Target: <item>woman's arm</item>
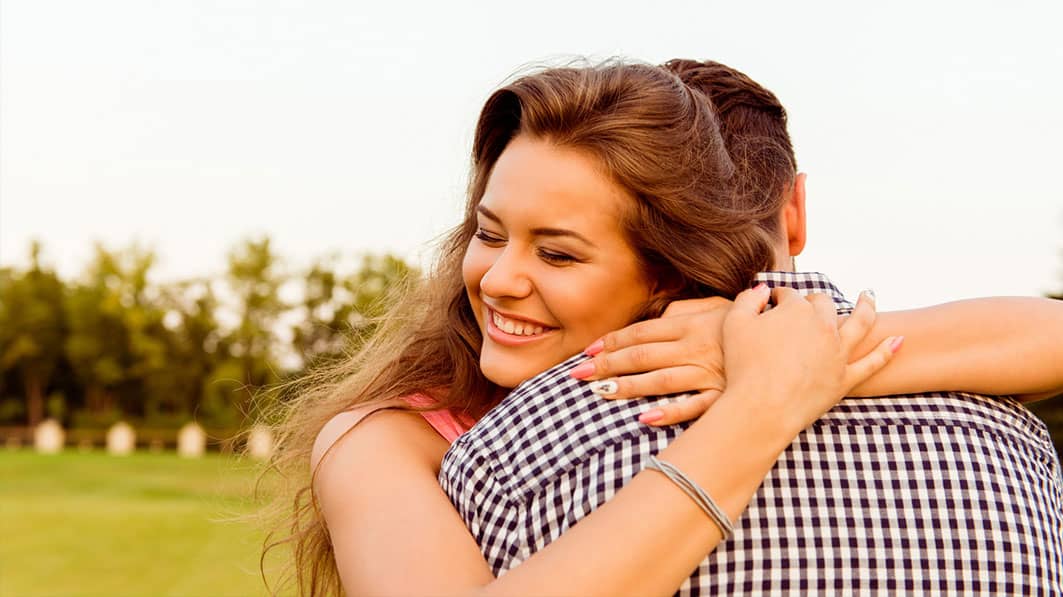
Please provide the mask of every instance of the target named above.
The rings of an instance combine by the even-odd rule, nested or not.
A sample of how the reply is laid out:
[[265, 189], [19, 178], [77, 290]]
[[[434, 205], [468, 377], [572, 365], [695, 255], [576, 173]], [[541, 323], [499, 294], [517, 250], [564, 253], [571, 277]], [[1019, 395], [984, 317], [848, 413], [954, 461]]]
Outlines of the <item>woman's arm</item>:
[[[330, 536], [341, 581], [349, 595], [432, 595], [461, 594], [491, 582], [494, 577], [464, 523], [438, 484], [438, 467], [448, 445], [419, 414], [401, 411], [381, 411], [369, 416], [337, 440], [318, 462], [311, 463], [316, 469], [314, 492]], [[328, 434], [328, 425], [318, 437]]]
[[[446, 447], [425, 448], [439, 436], [415, 413], [383, 412], [369, 418], [336, 444], [321, 466], [314, 488], [332, 539], [337, 566], [347, 595], [462, 595], [481, 594], [563, 595], [671, 594], [721, 539], [720, 532], [688, 496], [677, 489], [665, 476], [649, 470], [638, 474], [627, 487], [553, 543], [499, 579], [494, 579], [477, 545], [437, 481], [436, 469]], [[659, 455], [699, 481], [732, 519], [740, 514], [786, 444], [764, 426], [728, 423], [735, 420], [755, 421], [754, 413], [745, 412], [742, 398], [735, 391]], [[734, 460], [733, 445], [754, 446], [742, 451], [742, 461]]]
[[[321, 460], [314, 487], [330, 532], [343, 584], [349, 594], [572, 594], [584, 595], [671, 594], [721, 539], [719, 530], [688, 496], [658, 471], [643, 471], [609, 501], [558, 539], [498, 580], [493, 579], [474, 541], [436, 481], [439, 464], [446, 445], [417, 414], [383, 411], [364, 421], [340, 438]], [[780, 308], [759, 315], [758, 294], [740, 296], [726, 326], [727, 363], [733, 382], [715, 406], [658, 456], [678, 467], [706, 490], [732, 519], [741, 513], [780, 453], [802, 429], [832, 406], [851, 387], [882, 366], [891, 356], [885, 343], [867, 357], [849, 365], [848, 353], [866, 330], [836, 331], [832, 307], [793, 295], [783, 299]], [[782, 345], [779, 352], [763, 354], [768, 345]], [[776, 373], [769, 378], [759, 374], [766, 366]]]
[[[870, 396], [935, 391], [966, 391], [985, 394], [1012, 395], [1026, 401], [1054, 396], [1063, 389], [1063, 301], [1028, 297], [1002, 297], [965, 300], [927, 308], [879, 314], [873, 328], [852, 355], [861, 355], [886, 337], [904, 337], [905, 351], [888, 366], [852, 390], [851, 396]], [[722, 321], [729, 308], [729, 300], [714, 298], [673, 302], [662, 318], [640, 322], [609, 334], [587, 350], [594, 356], [594, 373], [581, 377], [587, 381], [614, 378], [616, 391], [606, 398], [620, 399], [684, 392], [701, 392], [692, 399], [652, 410], [659, 416], [648, 423], [662, 425], [693, 419], [706, 410], [726, 385], [720, 341]], [[864, 317], [874, 309], [870, 298], [862, 294], [850, 319]]]
[[965, 300], [921, 309], [880, 313], [871, 332], [853, 354], [861, 355], [875, 347], [875, 341], [893, 335], [905, 336], [905, 350], [886, 367], [855, 388], [850, 395], [869, 396], [939, 390], [965, 391], [993, 395], [1014, 395], [1022, 401], [1050, 397], [1063, 391], [1063, 301], [1024, 297], [1002, 297]]

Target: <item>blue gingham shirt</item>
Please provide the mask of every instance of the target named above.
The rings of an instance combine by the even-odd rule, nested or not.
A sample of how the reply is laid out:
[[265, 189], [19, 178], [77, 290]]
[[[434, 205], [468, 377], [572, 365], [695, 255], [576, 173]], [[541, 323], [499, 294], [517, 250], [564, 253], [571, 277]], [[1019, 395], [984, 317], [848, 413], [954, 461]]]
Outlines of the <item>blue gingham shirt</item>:
[[[797, 437], [780, 458], [737, 522], [734, 536], [712, 551], [677, 592], [682, 595], [721, 594], [893, 594], [897, 593], [1063, 595], [1063, 482], [1058, 459], [1044, 425], [1013, 399], [937, 392], [917, 395], [845, 400]], [[613, 401], [596, 398], [586, 383], [570, 378], [569, 371], [586, 357], [578, 355], [520, 385], [470, 431], [457, 439], [443, 460], [440, 481], [479, 544], [496, 576], [518, 565], [606, 501], [681, 433], [684, 425], [656, 428], [637, 423], [638, 413], [674, 397]], [[758, 275], [758, 281], [832, 295], [841, 314], [853, 307], [823, 274], [771, 272]]]

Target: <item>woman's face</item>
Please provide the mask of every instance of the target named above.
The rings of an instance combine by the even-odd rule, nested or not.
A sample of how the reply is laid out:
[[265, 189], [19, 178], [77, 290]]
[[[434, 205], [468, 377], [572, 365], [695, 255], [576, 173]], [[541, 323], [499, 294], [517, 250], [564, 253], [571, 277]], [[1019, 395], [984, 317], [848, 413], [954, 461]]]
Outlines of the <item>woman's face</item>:
[[492, 170], [478, 212], [478, 232], [471, 240], [462, 267], [468, 297], [484, 338], [480, 361], [484, 376], [500, 386], [510, 388], [586, 348], [594, 339], [630, 323], [652, 294], [635, 252], [628, 243], [621, 227], [621, 215], [633, 206], [634, 198], [599, 171], [596, 160], [574, 149], [558, 147], [539, 139], [519, 135], [508, 144]]

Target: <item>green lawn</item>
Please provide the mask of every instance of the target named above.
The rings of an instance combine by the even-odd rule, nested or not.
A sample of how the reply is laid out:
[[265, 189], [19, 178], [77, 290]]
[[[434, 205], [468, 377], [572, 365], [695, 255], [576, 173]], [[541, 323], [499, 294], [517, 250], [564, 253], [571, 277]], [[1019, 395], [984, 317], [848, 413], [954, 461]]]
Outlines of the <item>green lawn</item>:
[[121, 458], [97, 452], [44, 455], [23, 451], [0, 451], [0, 594], [4, 596], [228, 596], [261, 595], [266, 593], [258, 572], [258, 556], [263, 533], [248, 523], [224, 520], [253, 510], [251, 498], [255, 472], [248, 462], [216, 455], [187, 460], [170, 453], [139, 453]]

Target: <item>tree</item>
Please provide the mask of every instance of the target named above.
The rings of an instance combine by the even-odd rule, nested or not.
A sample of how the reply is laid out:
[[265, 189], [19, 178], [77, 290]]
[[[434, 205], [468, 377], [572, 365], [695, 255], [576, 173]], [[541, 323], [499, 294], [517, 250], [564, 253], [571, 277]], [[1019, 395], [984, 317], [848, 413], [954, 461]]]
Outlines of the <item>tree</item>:
[[236, 392], [235, 404], [245, 419], [253, 414], [254, 400], [256, 391], [279, 380], [276, 362], [278, 343], [275, 331], [279, 317], [287, 307], [277, 294], [285, 278], [279, 271], [279, 258], [273, 251], [269, 237], [246, 240], [228, 254], [227, 282], [235, 298], [235, 307], [238, 323], [227, 339], [231, 362], [222, 364], [222, 368], [237, 374], [239, 386]]
[[63, 308], [64, 287], [54, 271], [41, 265], [41, 244], [35, 240], [30, 247], [31, 266], [22, 276], [10, 271], [0, 278], [0, 372], [14, 371], [25, 392], [27, 423], [32, 426], [37, 425], [45, 416], [45, 398], [53, 374], [58, 367], [63, 356], [63, 339], [66, 334], [66, 325]]
[[359, 268], [351, 275], [345, 277], [335, 273], [338, 256], [332, 255], [318, 259], [302, 277], [304, 281], [302, 301], [296, 308], [299, 315], [298, 321], [292, 328], [292, 346], [306, 368], [339, 357], [356, 346], [375, 325], [374, 320], [384, 314], [393, 301], [392, 291], [418, 272], [398, 256], [390, 255], [362, 255]]
[[163, 321], [166, 312], [160, 307], [160, 292], [149, 283], [149, 273], [156, 259], [153, 251], [135, 245], [113, 252], [97, 244], [94, 256], [82, 280], [69, 291], [66, 310], [70, 331], [65, 343], [66, 353], [84, 393], [84, 411], [90, 425], [102, 425], [122, 415], [143, 417], [147, 413], [154, 411], [172, 390], [166, 379], [172, 341]]
[[124, 378], [120, 395], [121, 409], [124, 413], [145, 416], [166, 412], [176, 399], [169, 363], [174, 344], [171, 333], [164, 324], [165, 311], [160, 303], [161, 295], [158, 288], [149, 283], [149, 274], [157, 259], [153, 250], [133, 246], [118, 253], [118, 293], [121, 306], [121, 318], [128, 344]]
[[164, 320], [171, 333], [172, 341], [167, 382], [171, 384], [174, 401], [170, 409], [173, 414], [196, 418], [207, 424], [225, 426], [235, 419], [235, 410], [212, 391], [216, 373], [230, 351], [216, 316], [220, 304], [210, 279], [194, 279], [174, 284], [164, 289], [166, 315]]

